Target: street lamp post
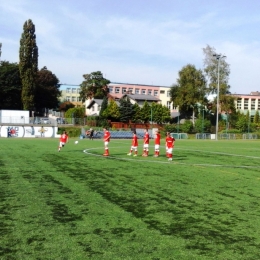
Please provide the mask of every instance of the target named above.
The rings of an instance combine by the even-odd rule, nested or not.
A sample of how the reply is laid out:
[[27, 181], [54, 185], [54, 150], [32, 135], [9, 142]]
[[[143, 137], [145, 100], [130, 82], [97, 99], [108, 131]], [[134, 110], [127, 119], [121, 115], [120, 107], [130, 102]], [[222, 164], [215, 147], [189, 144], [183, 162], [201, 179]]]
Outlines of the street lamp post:
[[219, 104], [219, 86], [220, 84], [219, 75], [220, 77], [219, 72], [220, 62], [221, 58], [225, 58], [226, 56], [221, 55], [223, 54], [213, 54], [213, 56], [217, 59], [218, 63], [217, 70], [217, 76], [218, 74], [217, 79], [217, 105], [216, 120], [216, 136], [215, 140], [218, 140], [218, 120]]

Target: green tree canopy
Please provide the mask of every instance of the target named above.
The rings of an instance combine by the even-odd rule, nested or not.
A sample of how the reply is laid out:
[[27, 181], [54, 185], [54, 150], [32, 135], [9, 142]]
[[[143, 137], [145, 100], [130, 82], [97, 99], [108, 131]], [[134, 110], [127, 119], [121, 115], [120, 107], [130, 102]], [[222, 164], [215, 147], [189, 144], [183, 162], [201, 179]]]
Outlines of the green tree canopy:
[[35, 106], [37, 111], [39, 112], [44, 111], [45, 108], [57, 108], [59, 103], [59, 97], [61, 96], [61, 92], [59, 89], [59, 81], [55, 74], [54, 74], [49, 70], [45, 67], [44, 67], [40, 70], [39, 70], [37, 74], [38, 76], [36, 81], [37, 85], [37, 91], [35, 94]]
[[17, 63], [10, 63], [7, 61], [2, 61], [0, 65], [0, 109], [15, 109], [19, 110], [22, 109], [21, 90], [21, 80], [20, 76], [19, 67]]
[[170, 96], [174, 106], [178, 106], [181, 113], [188, 113], [188, 115], [191, 110], [193, 113], [193, 119], [194, 117], [194, 108], [197, 103], [206, 103], [206, 97], [205, 99], [207, 89], [206, 88], [206, 79], [201, 70], [197, 70], [194, 65], [188, 64], [179, 71], [179, 77], [177, 80], [177, 84], [173, 85], [170, 90]]
[[103, 116], [104, 111], [107, 109], [108, 104], [108, 100], [107, 96], [104, 96], [103, 99], [101, 106], [100, 112], [99, 113], [99, 117], [102, 118], [106, 118], [104, 114]]
[[149, 122], [150, 120], [151, 122], [151, 107], [146, 100], [145, 102], [144, 100], [144, 103], [141, 109], [141, 120], [145, 123]]
[[93, 72], [89, 74], [84, 74], [83, 76], [85, 80], [81, 83], [80, 88], [80, 98], [84, 103], [86, 99], [98, 98], [102, 98], [101, 99], [109, 93], [109, 90], [108, 85], [110, 81], [104, 78], [102, 73], [99, 71], [96, 72]]
[[132, 119], [131, 121], [135, 123], [143, 122], [142, 121], [142, 114], [141, 109], [137, 103], [135, 103], [132, 108], [133, 108], [133, 112]]
[[217, 53], [216, 52], [215, 48], [208, 45], [203, 49], [204, 57], [205, 55], [204, 62], [204, 72], [205, 72], [209, 82], [208, 87], [209, 85], [208, 92], [211, 93], [217, 93], [218, 77], [218, 63], [219, 61], [219, 91], [220, 95], [230, 93], [229, 91], [230, 87], [228, 84], [229, 77], [230, 71], [230, 66], [226, 61], [226, 57], [222, 57], [218, 61], [215, 56], [212, 56]]
[[34, 110], [35, 103], [36, 81], [37, 74], [38, 68], [38, 48], [36, 43], [35, 26], [30, 19], [24, 23], [23, 30], [20, 41], [19, 62], [19, 67], [22, 84], [22, 101], [24, 110]]
[[131, 120], [133, 113], [133, 105], [131, 103], [129, 98], [128, 97], [120, 99], [120, 104], [119, 108], [120, 116], [120, 121], [122, 122], [126, 122], [126, 123], [130, 121], [128, 120]]
[[119, 119], [120, 117], [120, 113], [119, 108], [115, 101], [112, 99], [109, 103], [106, 109], [103, 113], [104, 116], [108, 119], [115, 121]]
[[160, 124], [168, 122], [171, 120], [170, 114], [170, 110], [165, 106], [161, 105], [163, 104], [155, 103], [153, 102], [151, 105], [151, 121], [153, 122], [157, 122], [155, 123]]

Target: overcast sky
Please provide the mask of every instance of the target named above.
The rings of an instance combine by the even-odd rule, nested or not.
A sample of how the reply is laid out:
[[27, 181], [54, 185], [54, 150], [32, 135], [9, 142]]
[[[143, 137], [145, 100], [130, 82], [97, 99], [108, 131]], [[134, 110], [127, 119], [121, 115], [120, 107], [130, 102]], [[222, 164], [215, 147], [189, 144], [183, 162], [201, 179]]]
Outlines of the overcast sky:
[[217, 52], [226, 55], [231, 71], [229, 82], [232, 93], [246, 94], [252, 91], [260, 91], [260, 0], [121, 0], [0, 0], [0, 41], [3, 45], [1, 59], [13, 62], [19, 62], [19, 43], [25, 20], [31, 19], [36, 27], [37, 44], [39, 49], [39, 69], [45, 66], [57, 76], [62, 84], [80, 84], [83, 80], [82, 75], [100, 70], [106, 78], [113, 82], [166, 86], [170, 86], [175, 83], [180, 70], [188, 64], [193, 64], [198, 69], [203, 69], [203, 50], [207, 44], [215, 48]]

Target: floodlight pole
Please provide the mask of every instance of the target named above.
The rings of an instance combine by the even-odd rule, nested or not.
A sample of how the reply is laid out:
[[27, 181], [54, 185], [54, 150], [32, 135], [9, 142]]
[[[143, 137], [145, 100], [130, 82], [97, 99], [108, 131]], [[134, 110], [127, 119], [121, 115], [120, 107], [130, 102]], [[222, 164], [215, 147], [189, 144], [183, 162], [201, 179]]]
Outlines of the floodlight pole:
[[215, 139], [217, 142], [218, 138], [218, 121], [220, 120], [218, 120], [219, 104], [219, 86], [220, 84], [219, 75], [220, 77], [219, 72], [220, 62], [221, 58], [225, 58], [226, 56], [221, 55], [223, 54], [213, 54], [213, 56], [217, 59], [218, 63], [217, 70], [217, 105], [216, 120], [216, 137]]

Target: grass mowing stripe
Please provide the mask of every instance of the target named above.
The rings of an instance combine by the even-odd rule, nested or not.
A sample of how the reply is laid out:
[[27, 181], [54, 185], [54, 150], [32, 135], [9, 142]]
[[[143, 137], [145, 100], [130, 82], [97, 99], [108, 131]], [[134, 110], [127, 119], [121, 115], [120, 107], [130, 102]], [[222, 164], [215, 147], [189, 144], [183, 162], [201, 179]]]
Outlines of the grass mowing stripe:
[[[177, 141], [174, 153], [174, 161], [171, 166], [166, 160], [163, 145], [160, 158], [145, 158], [139, 157], [132, 161], [126, 155], [130, 146], [130, 140], [111, 140], [111, 156], [117, 159], [100, 158], [103, 152], [103, 144], [101, 140], [97, 141], [80, 140], [76, 146], [72, 140], [58, 154], [57, 149], [57, 140], [49, 139], [28, 140], [0, 138], [0, 179], [0, 213], [1, 224], [8, 229], [2, 229], [0, 258], [5, 259], [157, 259], [259, 259], [260, 232], [256, 227], [260, 224], [259, 185], [258, 179], [260, 175], [257, 159], [197, 152], [192, 150], [204, 150], [218, 153], [222, 150], [229, 154], [242, 154], [255, 157], [259, 156], [257, 149], [259, 142], [231, 142], [225, 142]], [[83, 153], [87, 149], [94, 149], [87, 151], [96, 156]], [[211, 167], [212, 164], [223, 165], [220, 167]], [[248, 168], [234, 168], [243, 165]], [[243, 145], [243, 153], [239, 148]], [[228, 163], [232, 167], [225, 167]]]

